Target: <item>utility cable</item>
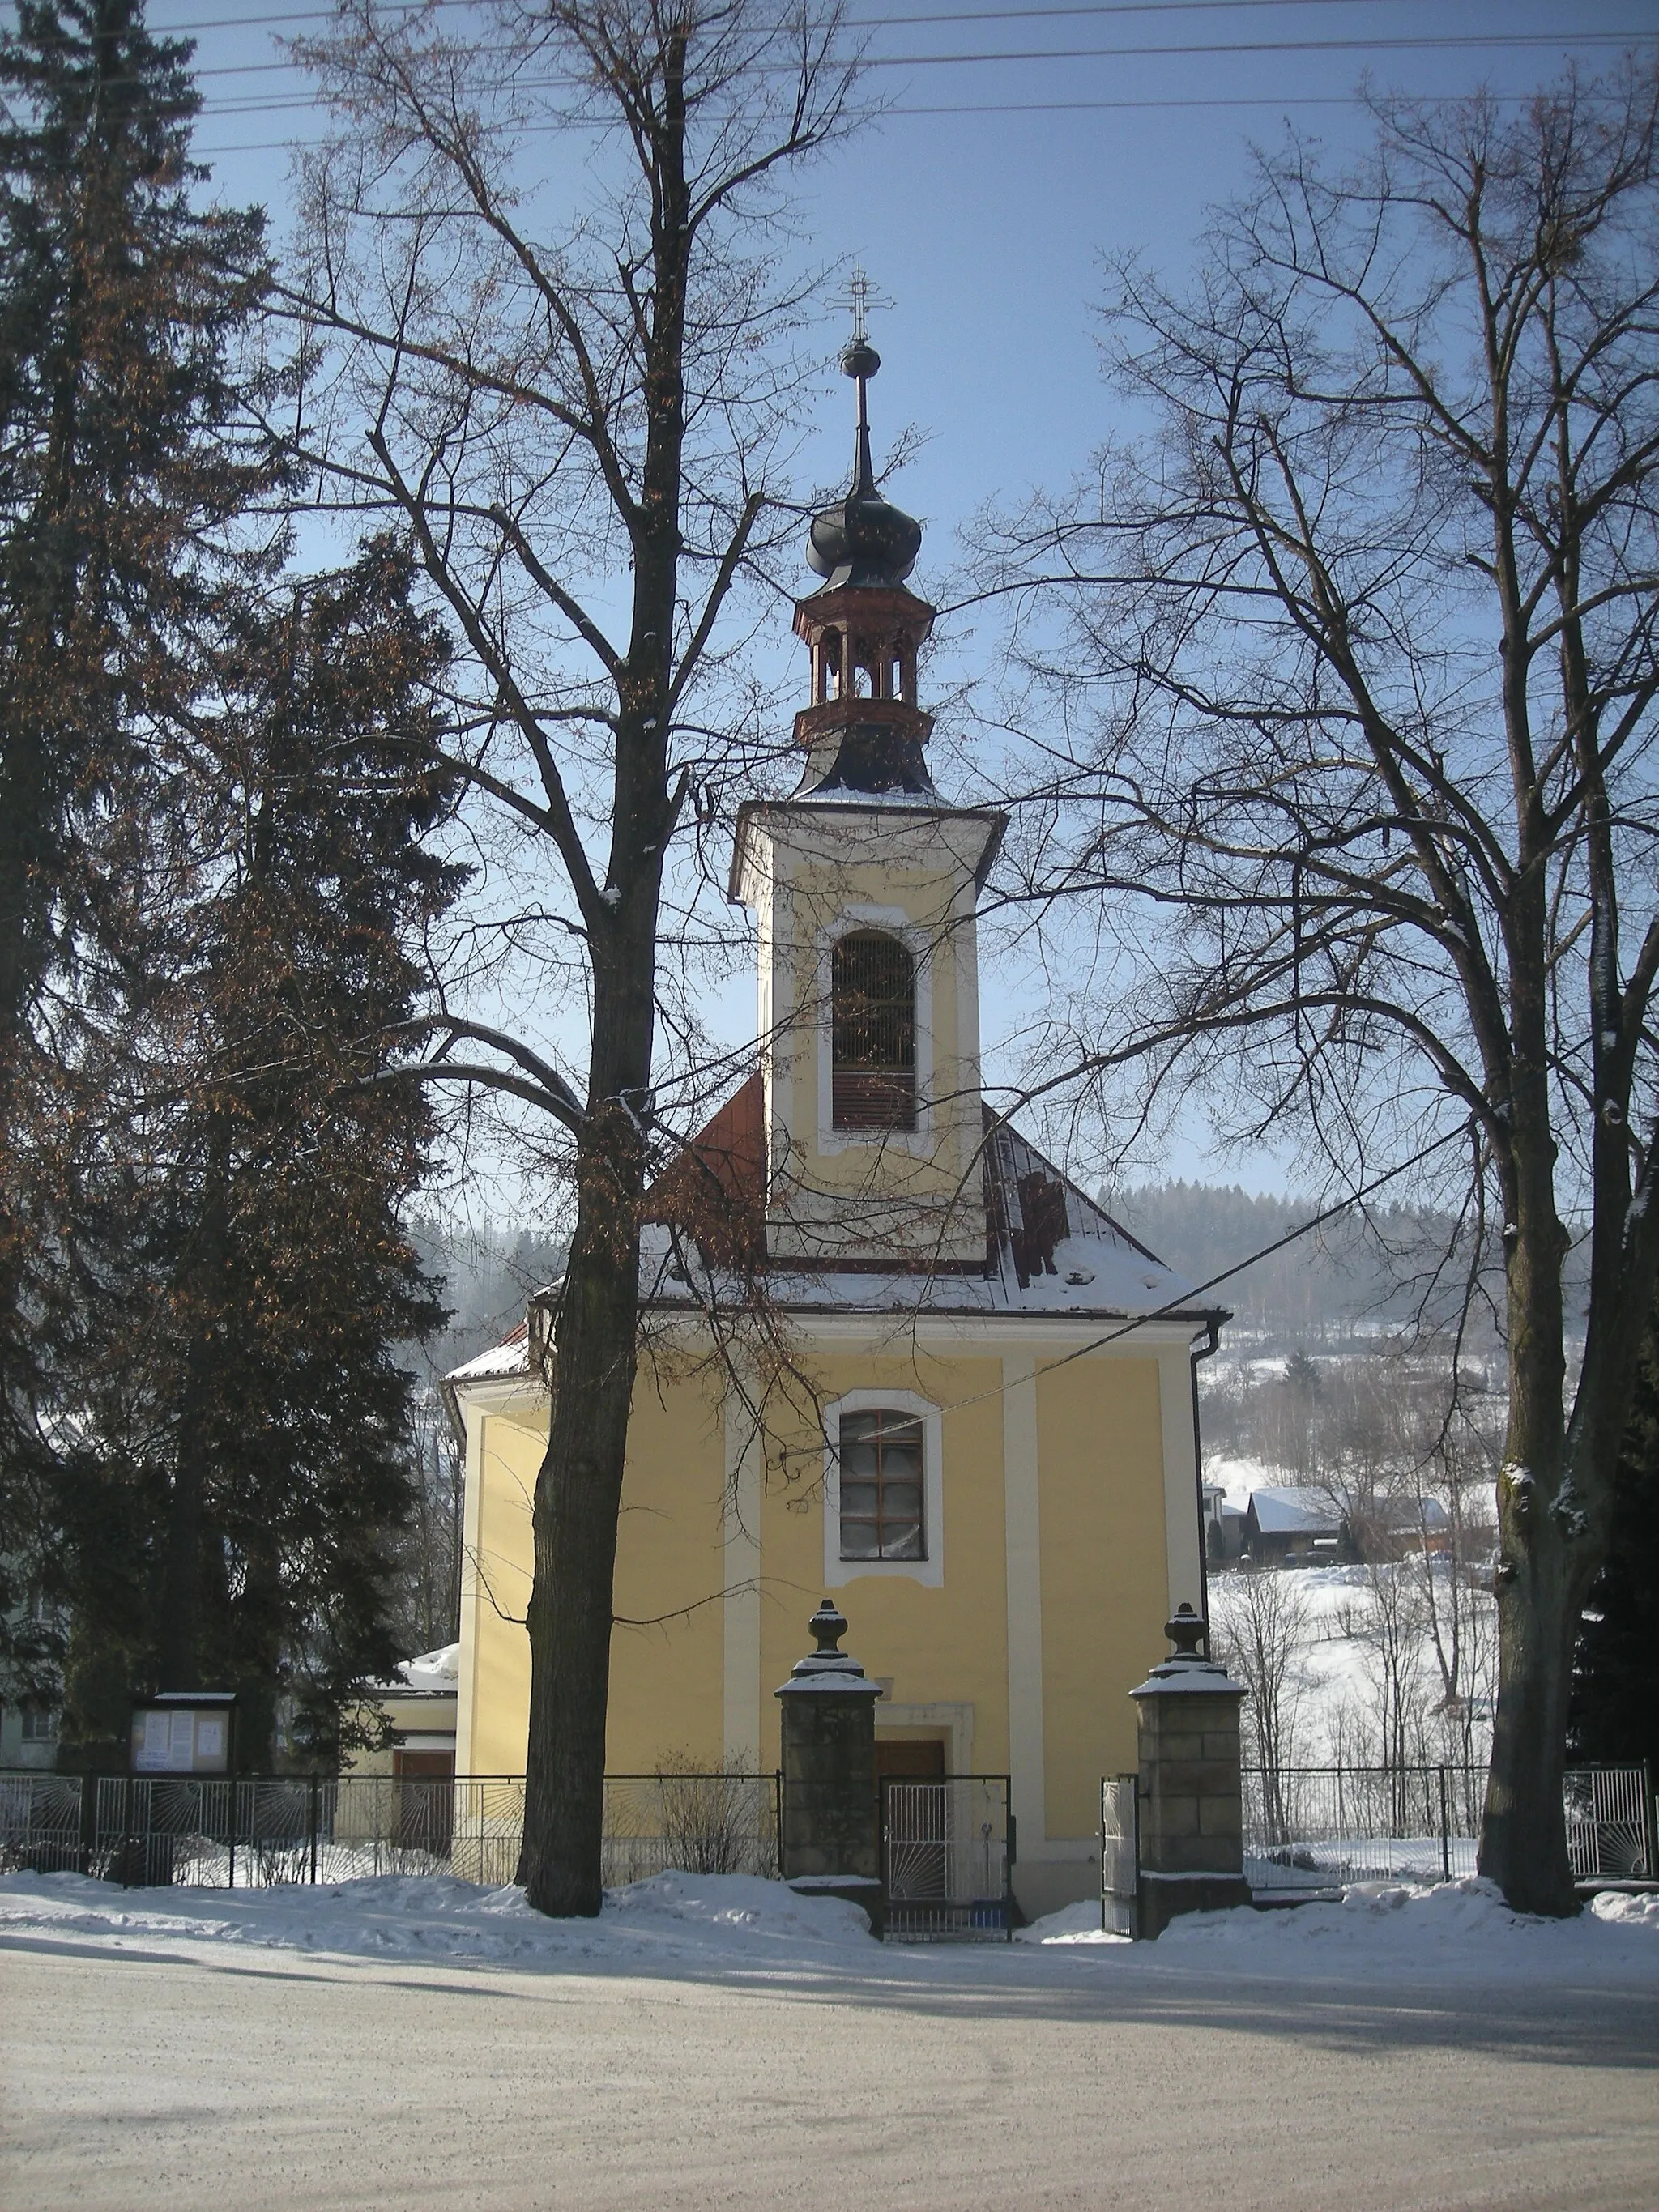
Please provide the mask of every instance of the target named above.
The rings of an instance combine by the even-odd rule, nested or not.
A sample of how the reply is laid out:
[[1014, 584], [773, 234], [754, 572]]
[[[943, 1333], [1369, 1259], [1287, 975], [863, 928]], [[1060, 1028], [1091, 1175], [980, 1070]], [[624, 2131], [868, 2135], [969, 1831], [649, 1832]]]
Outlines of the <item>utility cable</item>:
[[[1115, 1343], [1154, 1321], [1190, 1310], [1193, 1301], [1340, 1215], [1455, 1142], [1465, 1141], [1470, 1131], [1467, 1123], [1441, 1135], [1406, 1160], [1401, 1161], [1266, 1245], [1202, 1283], [1144, 1314], [1131, 1318], [1115, 1329], [1076, 1348], [1043, 1366], [1044, 1376]], [[953, 1412], [1004, 1395], [1010, 1386], [1005, 1382], [953, 1402], [944, 1410]], [[1044, 1312], [1042, 1318], [1060, 1317]]]

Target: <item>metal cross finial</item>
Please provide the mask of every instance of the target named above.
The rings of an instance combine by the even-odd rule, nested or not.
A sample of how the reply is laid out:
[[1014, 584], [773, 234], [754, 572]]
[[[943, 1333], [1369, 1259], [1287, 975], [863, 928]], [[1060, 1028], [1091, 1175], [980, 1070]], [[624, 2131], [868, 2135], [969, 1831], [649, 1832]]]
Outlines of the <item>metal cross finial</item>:
[[849, 281], [850, 303], [854, 323], [854, 339], [860, 343], [867, 338], [866, 311], [869, 301], [870, 287], [866, 276], [860, 264], [855, 264]]
[[848, 309], [853, 319], [852, 345], [862, 346], [868, 342], [867, 317], [872, 309], [890, 308], [893, 303], [871, 281], [860, 264], [854, 264], [842, 291], [837, 296], [838, 302]]

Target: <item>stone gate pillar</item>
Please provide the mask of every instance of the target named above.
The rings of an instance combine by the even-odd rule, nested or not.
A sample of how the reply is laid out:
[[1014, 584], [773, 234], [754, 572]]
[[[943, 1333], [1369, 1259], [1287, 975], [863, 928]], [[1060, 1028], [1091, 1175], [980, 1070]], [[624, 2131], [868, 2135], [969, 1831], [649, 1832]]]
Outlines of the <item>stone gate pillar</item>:
[[856, 1659], [837, 1649], [848, 1622], [826, 1597], [809, 1622], [817, 1649], [795, 1664], [789, 1680], [775, 1692], [781, 1707], [782, 1831], [780, 1840], [782, 1876], [798, 1891], [836, 1894], [862, 1905], [879, 1934], [882, 1917], [873, 1706], [882, 1692]]
[[1206, 1625], [1185, 1602], [1164, 1631], [1175, 1650], [1131, 1695], [1137, 1702], [1139, 1746], [1139, 1859], [1135, 1933], [1141, 1938], [1157, 1937], [1173, 1917], [1188, 1911], [1224, 1909], [1250, 1903], [1250, 1889], [1243, 1876], [1240, 1708], [1247, 1692], [1230, 1679], [1224, 1667], [1198, 1651]]

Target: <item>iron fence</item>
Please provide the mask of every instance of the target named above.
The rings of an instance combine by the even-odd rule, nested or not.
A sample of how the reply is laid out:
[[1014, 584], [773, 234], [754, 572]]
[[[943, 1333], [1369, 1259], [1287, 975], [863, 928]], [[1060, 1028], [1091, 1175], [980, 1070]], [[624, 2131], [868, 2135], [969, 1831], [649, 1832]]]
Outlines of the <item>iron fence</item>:
[[1011, 1878], [1014, 1839], [1007, 1776], [978, 1776], [935, 1781], [890, 1777], [882, 1779], [881, 1856], [885, 1937], [890, 1941], [1012, 1939]]
[[[515, 1881], [524, 1824], [523, 1776], [450, 1778], [362, 1775], [231, 1778], [67, 1776], [33, 1772], [0, 1776], [0, 1871], [80, 1871], [131, 1886], [266, 1887], [288, 1883], [328, 1883], [382, 1875], [446, 1875], [489, 1887]], [[675, 1867], [694, 1873], [778, 1874], [778, 1778], [773, 1775], [676, 1774], [606, 1778], [602, 1860], [606, 1885], [617, 1886]]]
[[[1484, 1768], [1439, 1767], [1245, 1769], [1243, 1776], [1244, 1871], [1255, 1895], [1270, 1897], [1333, 1892], [1349, 1882], [1376, 1880], [1442, 1881], [1474, 1875], [1487, 1772]], [[1644, 1769], [1571, 1769], [1564, 1779], [1569, 1850], [1576, 1878], [1644, 1877], [1654, 1867], [1652, 1798]]]
[[29, 1771], [0, 1775], [0, 1873], [26, 1870], [46, 1873], [80, 1869], [83, 1861], [82, 1778]]

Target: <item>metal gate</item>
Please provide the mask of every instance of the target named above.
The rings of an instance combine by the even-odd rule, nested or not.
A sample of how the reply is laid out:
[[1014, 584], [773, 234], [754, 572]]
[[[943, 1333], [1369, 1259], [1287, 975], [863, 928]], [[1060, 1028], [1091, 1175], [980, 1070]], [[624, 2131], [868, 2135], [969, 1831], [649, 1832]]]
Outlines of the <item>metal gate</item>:
[[1568, 1769], [1564, 1779], [1569, 1856], [1575, 1878], [1652, 1878], [1656, 1864], [1651, 1823], [1652, 1798], [1646, 1765], [1639, 1767]]
[[1015, 1850], [1006, 1775], [927, 1781], [884, 1777], [882, 1784], [881, 1838], [885, 1935], [890, 1941], [1010, 1939], [1013, 1931], [1010, 1873]]
[[1105, 1932], [1133, 1936], [1135, 1933], [1138, 1874], [1137, 1773], [1132, 1772], [1103, 1779], [1101, 1786], [1102, 1887], [1102, 1928]]
[[85, 1861], [82, 1778], [42, 1771], [0, 1774], [0, 1875], [25, 1870], [40, 1873], [83, 1870]]

